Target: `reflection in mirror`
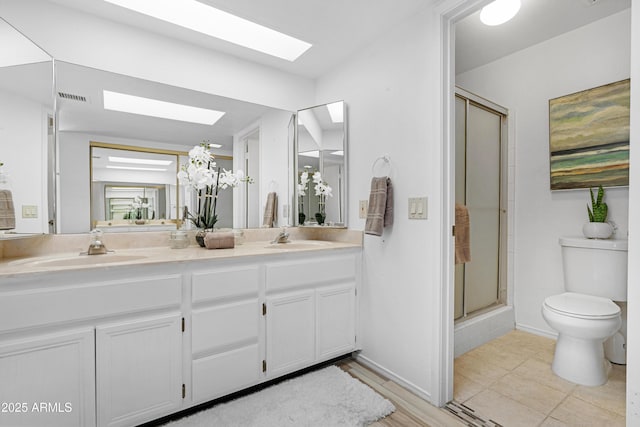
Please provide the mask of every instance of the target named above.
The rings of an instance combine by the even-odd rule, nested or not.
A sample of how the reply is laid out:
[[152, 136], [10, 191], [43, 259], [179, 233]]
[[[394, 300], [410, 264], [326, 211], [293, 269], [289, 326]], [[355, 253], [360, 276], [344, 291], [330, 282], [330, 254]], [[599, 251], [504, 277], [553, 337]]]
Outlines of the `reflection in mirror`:
[[[49, 187], [54, 169], [48, 162], [47, 151], [52, 150], [55, 139], [53, 129], [53, 61], [49, 55], [16, 30], [4, 20], [0, 19], [0, 131], [0, 163], [4, 164], [0, 169], [7, 192], [2, 194], [10, 195], [14, 208], [13, 215], [15, 219], [0, 236], [6, 238], [27, 233], [46, 233], [50, 232], [49, 219], [53, 220], [53, 188], [49, 199]], [[8, 212], [0, 212], [4, 216]]]
[[[142, 151], [181, 153], [178, 162], [168, 167], [174, 170], [161, 180], [150, 177], [127, 179], [123, 177], [109, 177], [104, 183], [122, 183], [139, 188], [164, 186], [166, 193], [164, 203], [167, 207], [164, 218], [160, 218], [160, 211], [155, 212], [155, 219], [147, 218], [145, 224], [128, 224], [128, 230], [142, 231], [155, 221], [174, 221], [182, 218], [181, 204], [189, 203], [188, 194], [183, 194], [181, 188], [176, 189], [176, 167], [188, 162], [187, 151], [204, 141], [218, 145], [211, 148], [218, 166], [228, 169], [256, 170], [253, 187], [257, 192], [248, 204], [246, 189], [240, 187], [221, 193], [218, 205], [219, 227], [245, 227], [249, 224], [260, 226], [258, 221], [249, 222], [248, 218], [261, 218], [266, 201], [267, 193], [273, 187], [279, 192], [280, 211], [289, 198], [288, 188], [287, 127], [293, 113], [264, 106], [80, 66], [56, 60], [56, 79], [58, 130], [60, 233], [77, 233], [88, 232], [95, 221], [107, 221], [104, 187], [99, 189], [99, 195], [92, 190], [90, 160], [96, 160], [90, 152], [90, 141], [98, 141], [102, 144], [135, 147]], [[176, 105], [186, 116], [169, 118], [151, 116], [134, 109], [132, 102], [141, 98]], [[243, 144], [249, 135], [255, 140], [255, 150], [247, 154]], [[195, 123], [194, 113], [214, 114], [212, 120], [205, 116], [205, 122]], [[121, 101], [120, 106], [105, 105], [105, 100]], [[286, 225], [287, 218], [279, 214], [279, 225]], [[119, 174], [131, 174], [131, 170], [119, 169]]]
[[184, 153], [167, 151], [155, 152], [150, 150], [140, 151], [140, 148], [123, 146], [112, 146], [91, 142], [91, 218], [92, 228], [99, 228], [105, 231], [155, 230], [174, 229], [179, 218], [179, 189], [176, 176], [179, 168], [179, 155]]
[[297, 219], [299, 225], [318, 225], [346, 227], [346, 155], [347, 151], [346, 142], [346, 104], [342, 101], [298, 111], [297, 118], [296, 171], [296, 177]]

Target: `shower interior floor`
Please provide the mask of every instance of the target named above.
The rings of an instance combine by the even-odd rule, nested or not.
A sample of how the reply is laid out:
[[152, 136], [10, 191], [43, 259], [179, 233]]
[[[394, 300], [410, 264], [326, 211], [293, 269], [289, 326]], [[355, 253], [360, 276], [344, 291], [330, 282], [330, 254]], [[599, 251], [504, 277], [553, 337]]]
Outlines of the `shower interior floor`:
[[454, 404], [466, 409], [487, 422], [470, 425], [537, 426], [551, 427], [574, 426], [625, 426], [626, 394], [626, 366], [613, 365], [607, 384], [596, 387], [581, 386], [565, 381], [550, 370], [556, 342], [552, 339], [517, 330], [506, 334], [460, 356], [454, 360]]

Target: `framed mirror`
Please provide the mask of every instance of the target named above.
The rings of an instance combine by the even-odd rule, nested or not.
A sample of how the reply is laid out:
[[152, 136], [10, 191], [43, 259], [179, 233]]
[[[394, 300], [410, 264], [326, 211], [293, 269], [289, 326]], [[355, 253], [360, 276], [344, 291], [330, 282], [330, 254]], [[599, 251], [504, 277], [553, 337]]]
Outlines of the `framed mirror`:
[[298, 111], [296, 117], [296, 141], [294, 151], [295, 200], [296, 210], [294, 217], [300, 226], [323, 226], [346, 227], [347, 210], [347, 118], [346, 105], [343, 100]]
[[[59, 190], [59, 223], [61, 233], [85, 233], [101, 221], [109, 221], [108, 200], [117, 197], [106, 197], [107, 187], [127, 186], [144, 189], [140, 198], [144, 199], [150, 188], [165, 188], [157, 193], [158, 200], [164, 196], [162, 206], [145, 207], [151, 216], [138, 224], [128, 218], [117, 219], [128, 223], [120, 231], [142, 231], [167, 227], [182, 217], [182, 206], [190, 203], [189, 193], [177, 185], [176, 169], [188, 162], [187, 152], [204, 141], [210, 144], [217, 166], [229, 170], [250, 170], [254, 181], [249, 191], [241, 187], [222, 191], [219, 196], [217, 228], [260, 226], [268, 191], [279, 191], [279, 211], [283, 212], [289, 199], [288, 148], [288, 125], [294, 113], [268, 107], [63, 62], [56, 61], [56, 81], [58, 126]], [[132, 166], [140, 168], [145, 166], [129, 164], [129, 169], [114, 169], [98, 184], [96, 179], [102, 172], [95, 173], [101, 158], [109, 154], [99, 152], [98, 148], [126, 149], [132, 153], [125, 154], [140, 161], [154, 153], [177, 157], [177, 161], [167, 167], [166, 176], [160, 177], [161, 171], [141, 171], [133, 178]], [[214, 111], [219, 113], [217, 120], [203, 123], [192, 122], [192, 116], [177, 118], [151, 116], [136, 110], [131, 102], [133, 98], [175, 105], [189, 111]], [[135, 196], [128, 192], [127, 202], [119, 199], [118, 203], [135, 203]], [[125, 105], [115, 106], [107, 101], [115, 96]], [[281, 213], [278, 225], [287, 225], [288, 218]], [[247, 140], [251, 142], [250, 152], [246, 147]], [[112, 177], [117, 170], [120, 176]]]
[[0, 52], [0, 163], [5, 164], [0, 168], [3, 184], [10, 193], [13, 204], [13, 222], [4, 226], [5, 230], [0, 231], [0, 238], [12, 238], [23, 235], [48, 233], [53, 230], [54, 208], [53, 165], [54, 157], [47, 154], [54, 151], [55, 142], [53, 120], [54, 115], [53, 88], [53, 61], [50, 55], [37, 46], [5, 21], [0, 18], [0, 38], [2, 45]]

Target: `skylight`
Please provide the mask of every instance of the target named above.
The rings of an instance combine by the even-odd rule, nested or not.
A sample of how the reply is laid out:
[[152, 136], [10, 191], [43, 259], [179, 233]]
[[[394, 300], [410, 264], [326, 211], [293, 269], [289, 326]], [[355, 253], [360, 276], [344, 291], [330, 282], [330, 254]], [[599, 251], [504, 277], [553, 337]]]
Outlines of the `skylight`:
[[104, 0], [117, 5], [195, 31], [238, 45], [290, 61], [294, 61], [313, 45], [311, 44], [255, 23], [223, 11], [193, 0]]
[[319, 158], [319, 151], [317, 150], [312, 151], [300, 152], [299, 155], [302, 156], [308, 157]]
[[171, 160], [141, 159], [143, 158], [132, 158], [124, 157], [108, 156], [108, 160], [111, 162], [122, 163], [136, 164], [155, 165], [160, 165], [165, 166], [169, 165], [174, 162]]
[[106, 168], [109, 169], [131, 170], [142, 171], [155, 171], [164, 172], [168, 170], [165, 168], [140, 167], [128, 166], [123, 166], [107, 165]]
[[103, 95], [105, 109], [129, 113], [168, 119], [208, 125], [213, 125], [226, 113], [213, 110], [162, 101], [104, 90]]
[[344, 110], [343, 107], [343, 103], [341, 100], [340, 102], [336, 102], [329, 104], [327, 104], [327, 108], [329, 112], [331, 119], [333, 123], [343, 123], [343, 114]]

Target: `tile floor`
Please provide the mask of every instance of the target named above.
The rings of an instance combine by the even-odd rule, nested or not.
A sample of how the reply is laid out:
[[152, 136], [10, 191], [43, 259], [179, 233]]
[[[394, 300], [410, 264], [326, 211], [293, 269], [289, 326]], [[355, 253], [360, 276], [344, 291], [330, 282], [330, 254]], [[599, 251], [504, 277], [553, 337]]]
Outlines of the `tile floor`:
[[625, 426], [625, 408], [626, 366], [614, 365], [607, 384], [597, 387], [579, 386], [558, 377], [551, 371], [555, 340], [516, 330], [466, 353], [454, 360], [454, 400], [472, 409], [484, 419], [509, 427], [526, 426], [558, 427], [569, 426], [598, 426]]

